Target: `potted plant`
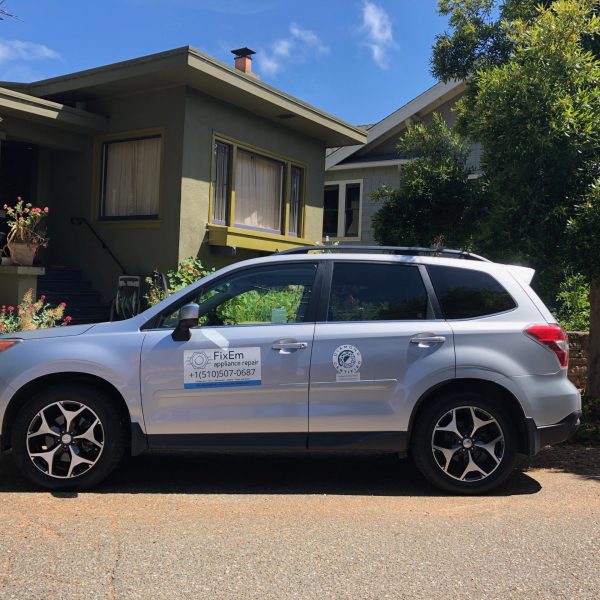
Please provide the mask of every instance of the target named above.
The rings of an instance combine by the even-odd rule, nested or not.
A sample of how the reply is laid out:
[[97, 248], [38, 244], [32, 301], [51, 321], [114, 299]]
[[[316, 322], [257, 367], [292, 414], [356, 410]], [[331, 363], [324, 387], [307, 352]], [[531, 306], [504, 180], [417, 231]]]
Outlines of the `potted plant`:
[[46, 232], [41, 225], [48, 214], [48, 207], [43, 208], [33, 207], [31, 203], [24, 203], [22, 198], [18, 196], [16, 206], [3, 205], [10, 230], [7, 237], [7, 246], [10, 252], [12, 264], [27, 266], [32, 266], [38, 248], [47, 246], [48, 242]]

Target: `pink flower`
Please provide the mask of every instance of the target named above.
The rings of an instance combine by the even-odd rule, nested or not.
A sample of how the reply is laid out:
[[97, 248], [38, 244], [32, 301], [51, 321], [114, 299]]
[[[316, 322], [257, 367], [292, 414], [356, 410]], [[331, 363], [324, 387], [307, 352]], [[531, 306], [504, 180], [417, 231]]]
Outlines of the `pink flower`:
[[71, 316], [68, 316], [64, 317], [64, 322], [68, 324], [69, 323], [72, 321], [72, 317]]
[[40, 298], [41, 300], [45, 300], [46, 298], [46, 296], [45, 295], [41, 295]]
[[66, 303], [65, 302], [61, 302], [58, 306], [59, 308], [63, 308], [63, 310], [66, 306]]
[[17, 201], [22, 201], [22, 197], [21, 196], [17, 196]]
[[12, 306], [8, 306], [8, 311], [10, 312], [14, 311], [14, 306], [10, 305]]
[[48, 213], [49, 211], [48, 207], [45, 207], [44, 209], [44, 213]]

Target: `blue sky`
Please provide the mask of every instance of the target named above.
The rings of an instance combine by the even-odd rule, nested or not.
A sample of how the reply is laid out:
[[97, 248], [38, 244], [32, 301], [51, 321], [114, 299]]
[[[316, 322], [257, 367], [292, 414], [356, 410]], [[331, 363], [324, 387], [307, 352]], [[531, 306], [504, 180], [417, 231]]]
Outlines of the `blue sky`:
[[436, 12], [437, 0], [102, 0], [5, 0], [4, 6], [20, 18], [0, 21], [0, 81], [30, 81], [85, 69], [189, 44], [232, 65], [231, 49], [246, 45], [258, 52], [252, 66], [263, 80], [328, 112], [357, 124], [376, 122], [433, 84], [429, 63], [434, 36], [444, 30], [446, 23]]

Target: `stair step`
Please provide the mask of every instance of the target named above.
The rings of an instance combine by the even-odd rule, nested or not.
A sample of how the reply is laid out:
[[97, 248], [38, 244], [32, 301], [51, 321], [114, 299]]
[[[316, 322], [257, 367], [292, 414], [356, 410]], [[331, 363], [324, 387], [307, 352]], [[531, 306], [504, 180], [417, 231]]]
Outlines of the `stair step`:
[[75, 306], [71, 309], [68, 305], [65, 314], [72, 318], [71, 324], [82, 324], [104, 322], [109, 320], [110, 316], [110, 307], [108, 306], [97, 305], [95, 306], [77, 307]]
[[47, 292], [45, 300], [46, 302], [52, 305], [56, 305], [62, 302], [66, 303], [69, 306], [98, 306], [101, 302], [101, 297], [99, 293], [93, 290], [88, 291], [72, 292]]
[[59, 268], [46, 268], [44, 275], [38, 278], [40, 282], [42, 282], [48, 279], [57, 280], [82, 280], [82, 274], [81, 270], [77, 269]]
[[71, 280], [67, 279], [46, 279], [41, 276], [38, 280], [38, 296], [42, 294], [46, 295], [50, 293], [67, 293], [83, 291], [91, 291], [93, 290], [91, 282], [82, 279], [80, 280], [75, 279]]

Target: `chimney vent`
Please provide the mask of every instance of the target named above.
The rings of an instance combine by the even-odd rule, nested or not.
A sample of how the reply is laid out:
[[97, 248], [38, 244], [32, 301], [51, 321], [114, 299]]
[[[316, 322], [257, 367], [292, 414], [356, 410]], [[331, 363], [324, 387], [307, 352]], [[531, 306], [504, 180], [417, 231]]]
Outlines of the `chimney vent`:
[[244, 48], [235, 49], [231, 51], [235, 58], [234, 60], [235, 68], [247, 74], [252, 74], [251, 71], [252, 56], [256, 52], [246, 47], [242, 47]]

